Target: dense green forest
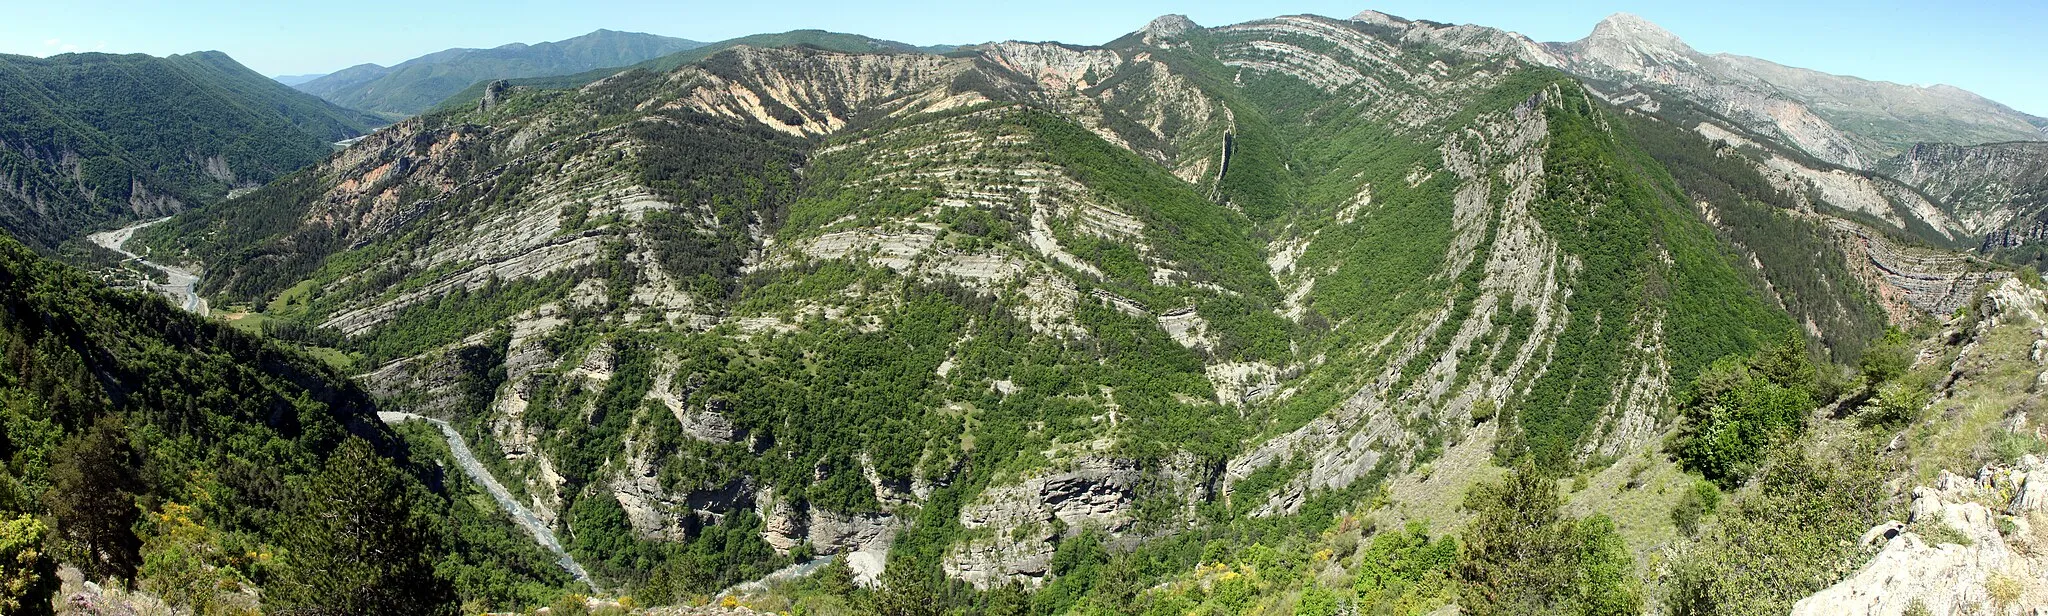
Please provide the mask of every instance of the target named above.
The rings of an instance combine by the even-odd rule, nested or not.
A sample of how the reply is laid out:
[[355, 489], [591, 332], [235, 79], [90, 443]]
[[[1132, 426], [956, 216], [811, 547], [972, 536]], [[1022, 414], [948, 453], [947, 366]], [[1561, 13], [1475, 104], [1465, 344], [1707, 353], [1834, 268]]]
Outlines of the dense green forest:
[[145, 55], [65, 54], [46, 58], [0, 55], [0, 144], [0, 174], [13, 184], [0, 200], [0, 227], [29, 245], [47, 249], [95, 227], [123, 219], [162, 215], [224, 198], [231, 188], [259, 185], [327, 157], [332, 142], [364, 134], [382, 122], [365, 114], [337, 107], [256, 74], [218, 51], [157, 58]]
[[447, 49], [387, 67], [369, 64], [346, 68], [293, 87], [344, 107], [403, 117], [426, 111], [450, 96], [474, 84], [502, 79], [541, 77], [613, 69], [703, 46], [701, 42], [639, 33], [599, 30], [583, 36], [531, 45], [515, 43], [488, 49]]
[[418, 456], [375, 418], [375, 404], [359, 388], [311, 356], [178, 310], [159, 298], [107, 289], [78, 270], [42, 259], [11, 239], [0, 239], [0, 459], [0, 506], [15, 559], [7, 560], [9, 614], [47, 611], [53, 563], [60, 560], [109, 585], [138, 588], [200, 613], [235, 613], [258, 606], [272, 611], [306, 608], [316, 613], [452, 614], [463, 600], [495, 604], [548, 601], [563, 588], [563, 577], [496, 512], [455, 497], [467, 489]]

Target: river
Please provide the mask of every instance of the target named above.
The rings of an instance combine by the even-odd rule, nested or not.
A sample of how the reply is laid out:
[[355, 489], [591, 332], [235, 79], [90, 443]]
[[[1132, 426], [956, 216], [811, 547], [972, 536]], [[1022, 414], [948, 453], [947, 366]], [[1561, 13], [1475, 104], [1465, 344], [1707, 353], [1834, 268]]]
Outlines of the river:
[[126, 250], [124, 245], [138, 230], [163, 222], [169, 218], [162, 218], [134, 224], [115, 230], [91, 234], [87, 238], [93, 243], [126, 256], [130, 260], [164, 272], [167, 278], [167, 284], [150, 283], [152, 287], [168, 296], [184, 310], [206, 317], [209, 313], [209, 303], [195, 291], [201, 276], [185, 269], [153, 262]]
[[425, 421], [438, 427], [442, 433], [452, 454], [464, 473], [474, 482], [484, 487], [497, 504], [534, 538], [538, 544], [556, 556], [558, 565], [589, 588], [596, 589], [586, 570], [563, 548], [554, 532], [527, 508], [511, 495], [475, 457], [468, 446], [464, 437], [445, 421], [412, 413], [381, 411], [377, 416], [388, 425], [408, 421]]
[[[522, 504], [476, 459], [463, 436], [442, 420], [410, 413], [385, 411], [378, 413], [379, 419], [389, 424], [411, 421], [425, 421], [439, 428], [458, 465], [472, 481], [484, 487], [497, 504], [541, 546], [556, 557], [558, 565], [587, 587], [596, 590], [596, 586], [583, 566], [566, 551], [553, 531]], [[124, 255], [130, 260], [163, 271], [168, 279], [166, 284], [149, 283], [153, 287], [168, 296], [183, 309], [204, 316], [209, 313], [208, 302], [195, 291], [201, 276], [186, 269], [153, 262], [125, 249], [125, 245], [137, 231], [169, 219], [162, 218], [138, 223], [115, 230], [88, 235], [91, 242]], [[829, 561], [828, 557], [789, 566], [760, 580], [735, 587], [725, 592], [758, 588], [767, 582], [808, 575]]]
[[[562, 546], [553, 531], [507, 491], [474, 456], [463, 437], [444, 421], [414, 414], [399, 412], [379, 412], [379, 419], [388, 424], [416, 420], [429, 422], [439, 428], [462, 471], [474, 482], [484, 487], [498, 505], [534, 538], [537, 544], [556, 556], [559, 565], [587, 587], [596, 588], [586, 571]], [[139, 230], [169, 219], [163, 218], [138, 223], [118, 229], [88, 235], [89, 241], [125, 256], [130, 260], [164, 272], [168, 280], [165, 284], [149, 283], [151, 287], [168, 296], [183, 309], [204, 316], [210, 312], [207, 301], [195, 292], [201, 276], [185, 269], [153, 262], [125, 249], [125, 245]]]

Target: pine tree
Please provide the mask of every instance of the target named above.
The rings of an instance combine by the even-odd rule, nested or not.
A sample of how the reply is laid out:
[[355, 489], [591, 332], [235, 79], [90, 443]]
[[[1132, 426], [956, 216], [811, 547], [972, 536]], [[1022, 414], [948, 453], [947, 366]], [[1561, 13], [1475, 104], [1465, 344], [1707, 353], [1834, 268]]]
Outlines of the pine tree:
[[351, 437], [330, 457], [322, 470], [300, 483], [285, 537], [285, 565], [270, 590], [271, 604], [289, 607], [288, 613], [312, 615], [442, 615], [454, 612], [455, 599], [450, 581], [438, 575], [429, 556], [441, 552], [441, 533], [419, 509], [421, 487], [410, 483], [389, 460], [377, 455], [365, 440]]
[[46, 494], [50, 511], [56, 517], [59, 534], [79, 551], [78, 562], [88, 575], [104, 579], [133, 580], [141, 561], [141, 542], [133, 529], [140, 516], [135, 497], [145, 489], [139, 474], [142, 459], [128, 440], [126, 424], [119, 415], [104, 415], [85, 432], [72, 438], [59, 447], [50, 474], [53, 489]]
[[1599, 616], [1640, 613], [1643, 605], [1633, 573], [1633, 563], [1612, 522], [1600, 515], [1582, 521], [1564, 516], [1555, 480], [1526, 464], [1498, 484], [1476, 486], [1464, 506], [1476, 514], [1466, 532], [1460, 572], [1465, 584], [1462, 608], [1478, 616], [1551, 613]]
[[875, 594], [875, 612], [887, 616], [935, 616], [941, 612], [933, 587], [935, 580], [907, 561], [897, 561], [889, 564], [880, 578], [881, 591]]

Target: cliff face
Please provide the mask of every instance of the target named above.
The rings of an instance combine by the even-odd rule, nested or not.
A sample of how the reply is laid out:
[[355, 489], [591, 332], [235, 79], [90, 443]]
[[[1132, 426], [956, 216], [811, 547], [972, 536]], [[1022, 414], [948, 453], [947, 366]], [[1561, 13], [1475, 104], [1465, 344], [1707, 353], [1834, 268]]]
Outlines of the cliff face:
[[1943, 144], [1919, 144], [1877, 166], [1877, 170], [1921, 189], [1941, 203], [1976, 234], [1984, 238], [1983, 251], [2008, 249], [2039, 241], [2042, 214], [2048, 213], [2048, 142], [2013, 142], [1971, 146]]
[[1981, 143], [2042, 139], [2033, 118], [1966, 91], [1948, 86], [1922, 87], [1870, 81], [1784, 66], [1763, 60], [1727, 54], [1708, 55], [1697, 52], [1674, 35], [1641, 18], [1623, 13], [1602, 21], [1586, 39], [1546, 46], [1562, 61], [1557, 66], [1589, 78], [1629, 86], [1655, 88], [1692, 101], [1736, 121], [1747, 130], [1793, 145], [1812, 157], [1849, 168], [1869, 169], [1921, 142]]
[[[1494, 450], [1569, 466], [1647, 451], [1667, 428], [1670, 393], [1707, 362], [1826, 318], [1787, 315], [1785, 296], [1877, 293], [1898, 276], [1900, 322], [1947, 310], [1984, 280], [1960, 274], [1926, 286], [1913, 273], [1939, 268], [1842, 239], [1868, 230], [1853, 222], [1797, 251], [1883, 271], [1779, 293], [1770, 272], [1804, 267], [1767, 252], [1736, 259], [1709, 209], [1694, 205], [1630, 136], [1638, 114], [1544, 65], [1559, 61], [1552, 50], [1488, 28], [1435, 25], [1370, 14], [1353, 21], [1293, 16], [1211, 29], [1169, 18], [1103, 48], [1005, 41], [946, 56], [736, 48], [669, 72], [627, 71], [575, 90], [504, 89], [476, 108], [410, 120], [376, 134], [290, 180], [150, 230], [155, 254], [205, 262], [216, 293], [337, 338], [381, 396], [459, 426], [541, 520], [578, 534], [689, 542], [708, 526], [759, 518], [759, 537], [774, 549], [845, 553], [864, 580], [879, 575], [886, 555], [908, 544], [950, 575], [983, 587], [1047, 581], [1057, 542], [1088, 532], [1128, 546], [1200, 525], [1206, 507], [1251, 517], [1296, 515], [1406, 476], [1451, 453], [1479, 468]], [[1871, 184], [1830, 191], [1834, 170], [1757, 164], [1804, 219], [1823, 227], [1876, 191], [1870, 215], [1936, 217]], [[1406, 491], [1404, 507], [1437, 497]]]

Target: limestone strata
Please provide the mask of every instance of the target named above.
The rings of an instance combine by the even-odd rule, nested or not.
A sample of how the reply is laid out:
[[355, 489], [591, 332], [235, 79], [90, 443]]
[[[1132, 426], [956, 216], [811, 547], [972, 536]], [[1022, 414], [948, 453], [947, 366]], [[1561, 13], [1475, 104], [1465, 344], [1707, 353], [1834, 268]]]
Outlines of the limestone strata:
[[1980, 290], [2010, 274], [1977, 266], [1964, 256], [1904, 247], [1855, 223], [1831, 218], [1828, 223], [1847, 240], [1852, 269], [1874, 282], [1881, 300], [1894, 312], [1895, 320], [1910, 319], [1906, 310], [1945, 319], [1969, 301]]
[[1074, 460], [1060, 470], [1041, 473], [1016, 482], [989, 488], [961, 510], [960, 520], [971, 538], [949, 550], [942, 564], [947, 574], [985, 588], [1018, 582], [1034, 588], [1045, 580], [1057, 540], [1091, 529], [1106, 532], [1113, 539], [1138, 530], [1134, 508], [1137, 500], [1162, 489], [1172, 501], [1185, 504], [1180, 517], [1192, 516], [1192, 506], [1204, 497], [1200, 487], [1204, 473], [1191, 458], [1179, 458], [1156, 470], [1142, 470], [1132, 461], [1089, 455]]

